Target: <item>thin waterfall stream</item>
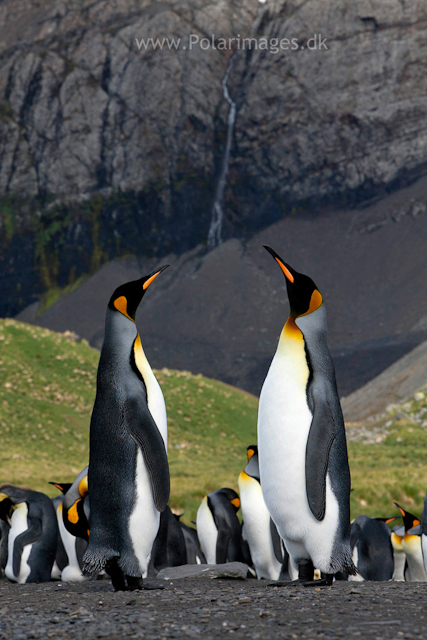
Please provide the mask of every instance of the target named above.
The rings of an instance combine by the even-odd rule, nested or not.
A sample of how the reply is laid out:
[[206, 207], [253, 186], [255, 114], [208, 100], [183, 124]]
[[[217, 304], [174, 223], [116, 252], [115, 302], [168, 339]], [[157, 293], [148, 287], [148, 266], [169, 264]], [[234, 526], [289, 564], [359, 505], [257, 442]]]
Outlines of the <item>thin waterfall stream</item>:
[[[231, 57], [225, 73], [222, 80], [223, 95], [229, 106], [229, 110], [227, 120], [227, 129], [226, 142], [223, 155], [219, 179], [216, 188], [212, 207], [211, 222], [208, 234], [207, 242], [208, 248], [212, 249], [222, 243], [222, 228], [224, 215], [223, 204], [224, 195], [229, 168], [229, 162], [237, 109], [236, 104], [231, 97], [228, 88], [228, 83], [235, 60], [240, 51], [238, 48]], [[250, 30], [249, 38], [255, 33], [261, 20], [261, 12], [266, 0], [259, 0], [261, 6], [259, 8]]]

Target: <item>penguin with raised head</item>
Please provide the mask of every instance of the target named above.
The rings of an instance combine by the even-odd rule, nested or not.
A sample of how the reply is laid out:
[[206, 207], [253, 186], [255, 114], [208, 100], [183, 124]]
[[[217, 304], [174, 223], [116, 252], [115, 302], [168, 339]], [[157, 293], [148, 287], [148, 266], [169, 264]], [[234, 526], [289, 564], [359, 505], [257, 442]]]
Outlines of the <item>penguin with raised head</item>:
[[402, 541], [402, 548], [405, 553], [407, 565], [405, 569], [405, 581], [427, 582], [427, 574], [424, 565], [421, 541], [421, 533], [420, 520], [415, 516], [409, 512], [405, 511], [397, 502], [393, 503], [397, 506], [403, 517], [404, 526], [405, 532]]
[[356, 518], [351, 525], [350, 545], [353, 551], [353, 561], [358, 571], [357, 576], [349, 576], [349, 580], [388, 581], [393, 577], [394, 567], [393, 547], [391, 541], [391, 532], [387, 524], [395, 518], [385, 519], [373, 519], [361, 514]]
[[57, 550], [58, 528], [55, 512], [51, 499], [45, 494], [25, 488], [21, 488], [10, 484], [1, 484], [0, 489], [0, 506], [4, 501], [7, 507], [5, 513], [0, 507], [0, 515], [9, 525], [7, 548], [7, 560], [5, 568], [6, 577], [10, 580], [21, 584], [33, 582], [46, 582], [51, 580], [51, 573]]
[[237, 493], [229, 488], [223, 488], [205, 496], [198, 510], [196, 520], [197, 534], [208, 564], [220, 564], [235, 561], [244, 561], [241, 548], [241, 527], [236, 514], [241, 504]]
[[[299, 581], [307, 586], [331, 585], [335, 573], [345, 571], [351, 575], [356, 573], [350, 547], [350, 476], [344, 423], [336, 385], [334, 368], [327, 344], [327, 327], [326, 314], [322, 296], [312, 279], [294, 270], [270, 247], [264, 246], [276, 261], [285, 276], [290, 306], [290, 315], [282, 331], [277, 349], [261, 391], [258, 418], [258, 445], [261, 485], [266, 504], [290, 555], [292, 563], [298, 567]], [[315, 566], [324, 575], [321, 580], [314, 581]]]
[[147, 573], [147, 560], [159, 527], [160, 515], [168, 503], [170, 488], [169, 470], [167, 456], [167, 423], [165, 403], [161, 389], [144, 353], [135, 322], [136, 311], [148, 287], [166, 267], [165, 266], [144, 277], [118, 287], [111, 297], [106, 312], [105, 335], [98, 368], [96, 397], [90, 425], [90, 450], [88, 480], [90, 500], [90, 532], [89, 545], [84, 557], [84, 575], [95, 575], [105, 569], [110, 576], [115, 590], [129, 590], [151, 588], [142, 582]]
[[281, 541], [266, 505], [263, 496], [260, 481], [258, 458], [258, 449], [256, 445], [252, 445], [247, 448], [248, 463], [245, 468], [239, 475], [238, 482], [243, 520], [242, 536], [247, 541], [257, 578], [262, 578], [274, 580], [278, 580], [281, 572], [283, 560], [283, 550]]

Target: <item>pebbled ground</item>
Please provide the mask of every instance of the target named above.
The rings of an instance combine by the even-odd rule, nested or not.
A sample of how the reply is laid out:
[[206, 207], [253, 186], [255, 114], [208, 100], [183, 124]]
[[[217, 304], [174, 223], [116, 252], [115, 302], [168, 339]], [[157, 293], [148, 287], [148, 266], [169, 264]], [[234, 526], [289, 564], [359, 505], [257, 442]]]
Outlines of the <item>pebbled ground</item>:
[[166, 585], [166, 590], [125, 593], [114, 593], [108, 580], [96, 580], [77, 585], [51, 583], [36, 585], [17, 585], [0, 580], [0, 639], [25, 640], [29, 638], [136, 638], [164, 639], [173, 638], [222, 638], [227, 637], [259, 639], [273, 639], [324, 638], [328, 640], [343, 638], [401, 639], [410, 640], [427, 637], [427, 585], [423, 583], [379, 583], [369, 582], [355, 583], [337, 582], [330, 588], [272, 588], [264, 581], [248, 580], [180, 579]]

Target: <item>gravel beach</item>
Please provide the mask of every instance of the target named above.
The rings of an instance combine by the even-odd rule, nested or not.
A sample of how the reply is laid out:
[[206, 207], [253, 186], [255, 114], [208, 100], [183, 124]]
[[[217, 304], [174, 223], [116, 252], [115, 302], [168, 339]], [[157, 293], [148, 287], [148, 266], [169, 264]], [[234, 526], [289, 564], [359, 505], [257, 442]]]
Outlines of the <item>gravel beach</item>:
[[223, 638], [229, 635], [236, 638], [266, 639], [285, 638], [365, 638], [410, 640], [427, 637], [427, 583], [415, 583], [335, 582], [331, 588], [273, 588], [265, 581], [197, 578], [161, 582], [167, 587], [163, 591], [113, 592], [110, 580], [94, 580], [81, 584], [63, 584], [55, 583], [20, 585], [12, 584], [4, 579], [0, 581], [0, 639], [25, 640], [29, 638], [104, 638], [111, 639], [132, 638], [168, 639], [173, 638]]

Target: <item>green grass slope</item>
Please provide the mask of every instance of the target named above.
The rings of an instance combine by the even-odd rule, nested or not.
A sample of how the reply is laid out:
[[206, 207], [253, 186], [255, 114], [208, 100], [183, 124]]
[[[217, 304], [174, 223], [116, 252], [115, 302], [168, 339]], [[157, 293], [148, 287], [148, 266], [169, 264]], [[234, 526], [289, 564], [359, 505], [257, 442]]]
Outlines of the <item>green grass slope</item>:
[[[7, 319], [0, 322], [0, 482], [6, 481], [29, 486], [54, 496], [55, 490], [47, 481], [71, 481], [88, 462], [88, 440], [90, 416], [95, 394], [95, 382], [99, 353], [84, 342], [78, 343], [70, 337]], [[185, 520], [194, 519], [201, 499], [206, 493], [226, 485], [237, 490], [237, 478], [246, 461], [246, 446], [256, 442], [257, 399], [249, 394], [216, 381], [182, 372], [164, 369], [156, 373], [163, 390], [168, 411], [169, 437], [168, 452], [172, 483], [171, 506], [185, 512]], [[410, 402], [392, 408], [389, 413], [374, 422], [349, 426], [349, 454], [353, 491], [351, 495], [352, 518], [362, 513], [373, 516], [389, 516], [395, 514], [394, 499], [415, 514], [420, 515], [427, 487], [427, 397], [420, 391]]]
[[[88, 441], [90, 417], [95, 395], [95, 383], [99, 353], [84, 342], [79, 343], [67, 336], [12, 320], [0, 320], [0, 463], [0, 482], [13, 482], [55, 495], [56, 491], [47, 481], [72, 481], [77, 473], [88, 463]], [[186, 520], [194, 519], [201, 499], [208, 492], [224, 486], [237, 487], [237, 478], [246, 461], [246, 446], [256, 442], [257, 399], [247, 393], [198, 375], [164, 369], [156, 372], [164, 394], [168, 412], [169, 444], [168, 449], [171, 477], [171, 506], [184, 511]]]

